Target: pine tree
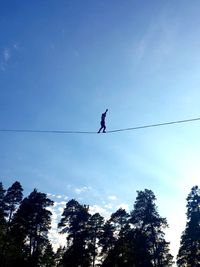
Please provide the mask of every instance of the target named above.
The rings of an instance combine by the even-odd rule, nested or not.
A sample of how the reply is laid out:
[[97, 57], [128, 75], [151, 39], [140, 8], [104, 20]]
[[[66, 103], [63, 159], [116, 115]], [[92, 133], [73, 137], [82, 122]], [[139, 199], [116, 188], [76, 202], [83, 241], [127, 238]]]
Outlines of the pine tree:
[[97, 250], [99, 247], [99, 239], [100, 239], [102, 235], [104, 222], [104, 218], [98, 213], [94, 213], [89, 219], [88, 224], [88, 245], [89, 253], [91, 254], [92, 262], [92, 267], [96, 266], [95, 265], [97, 254], [98, 256]]
[[107, 220], [104, 225], [103, 227], [103, 231], [101, 236], [100, 237], [99, 243], [101, 247], [101, 255], [100, 253], [102, 260], [103, 264], [105, 264], [105, 262], [108, 262], [108, 266], [110, 264], [109, 255], [110, 255], [112, 250], [114, 249], [117, 238], [114, 235], [115, 229], [110, 220]]
[[[5, 196], [5, 193], [6, 191], [3, 186], [2, 182], [0, 182], [0, 227], [3, 227], [1, 226], [5, 225], [6, 221], [5, 219], [6, 215], [6, 205], [4, 200]], [[0, 230], [1, 233], [1, 228]]]
[[130, 229], [126, 236], [126, 240], [127, 250], [126, 255], [127, 253], [127, 266], [142, 267], [153, 267], [152, 261], [151, 260], [152, 258], [149, 252], [148, 238], [147, 237], [145, 233], [139, 229], [135, 228], [131, 229]]
[[6, 190], [3, 187], [3, 185], [0, 181], [0, 260], [1, 266], [3, 263], [3, 257], [4, 257], [3, 253], [3, 249], [5, 245], [5, 241], [6, 225], [6, 205], [4, 201], [5, 194]]
[[62, 263], [63, 256], [66, 250], [65, 247], [60, 247], [62, 246], [58, 247], [58, 248], [55, 254], [55, 262], [57, 267], [62, 267], [63, 266]]
[[53, 250], [52, 245], [51, 246], [50, 242], [47, 242], [44, 252], [42, 256], [40, 266], [43, 267], [53, 267], [57, 266], [55, 264], [55, 254]]
[[46, 194], [38, 192], [35, 188], [34, 191], [26, 198], [22, 202], [20, 206], [13, 219], [12, 235], [13, 237], [13, 247], [17, 250], [16, 254], [26, 262], [30, 266], [38, 266], [42, 254], [43, 248], [48, 242], [48, 232], [50, 228], [51, 222], [51, 212], [47, 208], [53, 205], [53, 201], [47, 198]]
[[1, 196], [3, 203], [1, 204], [1, 208], [3, 213], [3, 217], [2, 220], [4, 220], [4, 232], [2, 237], [2, 241], [0, 261], [1, 265], [3, 266], [7, 264], [6, 261], [8, 260], [9, 256], [8, 248], [10, 247], [12, 236], [11, 231], [12, 223], [12, 219], [18, 207], [22, 200], [23, 194], [23, 190], [21, 185], [17, 180], [16, 182], [12, 184], [5, 193], [4, 193], [1, 188]]
[[111, 215], [110, 219], [107, 221], [104, 228], [104, 232], [101, 240], [102, 248], [102, 266], [104, 267], [111, 266], [109, 267], [120, 266], [126, 266], [127, 262], [127, 250], [126, 237], [127, 233], [129, 230], [129, 226], [128, 221], [129, 215], [124, 209], [120, 208], [115, 212]]
[[187, 220], [186, 227], [181, 237], [181, 243], [177, 258], [177, 265], [180, 267], [200, 267], [200, 190], [197, 186], [193, 186], [187, 198]]
[[169, 243], [165, 241], [164, 236], [165, 235], [163, 231], [166, 227], [168, 227], [166, 219], [161, 217], [158, 212], [155, 204], [156, 198], [153, 192], [150, 190], [145, 189], [144, 191], [137, 191], [138, 195], [134, 205], [134, 209], [131, 214], [131, 222], [135, 228], [141, 231], [146, 236], [146, 240], [149, 253], [151, 257], [153, 266], [156, 267], [163, 267], [168, 266], [166, 267], [172, 266], [173, 262], [172, 260], [172, 256], [169, 252]]
[[6, 215], [8, 223], [8, 225], [10, 224], [12, 217], [18, 206], [21, 202], [23, 197], [23, 190], [21, 185], [17, 180], [15, 183], [14, 182], [10, 188], [9, 187], [4, 198], [4, 202], [6, 203]]
[[80, 266], [85, 267], [90, 267], [91, 260], [87, 246], [88, 232], [87, 224], [90, 217], [89, 211], [89, 206], [82, 205], [78, 202], [73, 199], [67, 203], [62, 215], [60, 223], [58, 224], [58, 228], [61, 228], [60, 233], [67, 233], [67, 249], [64, 254], [62, 262], [63, 266], [72, 267], [76, 267]]
[[116, 262], [116, 265], [119, 266], [126, 266], [128, 261], [128, 249], [127, 238], [126, 238], [130, 229], [129, 223], [129, 217], [130, 215], [123, 209], [121, 208], [116, 211], [116, 212], [112, 214], [110, 220], [114, 227], [114, 234], [116, 238], [117, 236], [117, 241], [115, 244], [114, 250], [113, 253], [112, 253], [115, 258], [114, 262]]

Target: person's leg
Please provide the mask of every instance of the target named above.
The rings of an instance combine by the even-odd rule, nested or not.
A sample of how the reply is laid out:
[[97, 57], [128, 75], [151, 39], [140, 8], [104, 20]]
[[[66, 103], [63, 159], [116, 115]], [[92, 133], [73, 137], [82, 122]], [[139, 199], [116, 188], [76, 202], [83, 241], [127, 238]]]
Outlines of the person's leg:
[[101, 126], [98, 132], [99, 134], [100, 132], [103, 128], [102, 126]]
[[106, 126], [104, 124], [103, 129], [103, 133], [107, 132], [106, 131]]
[[98, 132], [99, 134], [101, 130], [105, 128], [105, 124], [102, 120], [100, 124], [101, 126], [101, 127]]

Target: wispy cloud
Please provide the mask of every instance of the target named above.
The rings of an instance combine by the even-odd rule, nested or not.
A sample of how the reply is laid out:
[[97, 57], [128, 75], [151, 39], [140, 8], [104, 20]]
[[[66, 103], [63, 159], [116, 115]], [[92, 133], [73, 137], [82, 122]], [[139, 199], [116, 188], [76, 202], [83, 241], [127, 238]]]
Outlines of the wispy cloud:
[[3, 48], [3, 49], [0, 53], [0, 69], [1, 71], [5, 71], [7, 66], [8, 66], [9, 62], [11, 61], [12, 53], [14, 50], [18, 50], [18, 48], [17, 44], [12, 45], [14, 46], [8, 46]]
[[12, 60], [14, 54], [20, 49], [20, 47], [19, 43], [15, 41], [15, 42], [12, 43], [14, 44], [11, 44], [3, 48], [0, 52], [0, 69], [1, 71], [5, 71], [8, 65], [11, 61], [11, 58]]
[[87, 191], [91, 190], [91, 187], [89, 186], [85, 186], [77, 188], [74, 189], [75, 193], [79, 195], [80, 194]]
[[13, 45], [14, 50], [19, 50], [20, 46], [19, 43], [15, 42]]
[[11, 53], [9, 48], [4, 48], [2, 52], [1, 51], [0, 62], [0, 69], [1, 71], [5, 71], [8, 63], [11, 57]]
[[3, 55], [5, 63], [6, 63], [10, 60], [11, 56], [11, 53], [9, 48], [5, 48], [3, 52]]
[[110, 203], [106, 204], [103, 206], [107, 209], [111, 209], [109, 210], [113, 209], [113, 205]]
[[47, 195], [49, 198], [56, 199], [54, 198], [59, 199], [67, 200], [69, 197], [65, 195], [59, 194], [46, 193], [48, 194]]
[[107, 197], [109, 198], [107, 199], [112, 200], [117, 200], [117, 197], [115, 195], [111, 195]]
[[66, 201], [61, 201], [59, 202], [55, 201], [54, 203], [54, 207], [61, 206], [65, 206], [66, 205]]
[[[152, 62], [152, 56], [154, 60], [154, 65], [156, 64], [156, 70], [161, 66], [159, 65], [165, 64], [167, 58], [173, 55], [174, 48], [176, 47], [177, 42], [181, 42], [177, 38], [180, 26], [178, 21], [174, 16], [174, 18], [168, 15], [168, 12], [163, 11], [160, 15], [151, 22], [146, 29], [146, 31], [140, 38], [136, 43], [134, 50], [134, 62], [137, 64], [148, 64]], [[172, 27], [169, 26], [172, 25]]]

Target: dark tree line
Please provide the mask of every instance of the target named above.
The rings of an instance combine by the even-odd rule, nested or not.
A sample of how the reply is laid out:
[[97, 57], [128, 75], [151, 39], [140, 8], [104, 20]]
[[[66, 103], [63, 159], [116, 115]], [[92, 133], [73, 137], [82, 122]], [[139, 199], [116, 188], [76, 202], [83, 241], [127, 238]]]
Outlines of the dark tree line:
[[[11, 187], [5, 190], [0, 182], [0, 267], [11, 267], [15, 266], [28, 267], [95, 267], [99, 266], [106, 267], [169, 267], [173, 265], [173, 258], [169, 251], [169, 243], [165, 239], [164, 229], [168, 227], [166, 218], [161, 217], [158, 212], [156, 204], [156, 198], [154, 194], [151, 190], [137, 191], [137, 196], [132, 211], [129, 213], [125, 210], [121, 208], [112, 214], [109, 219], [105, 220], [99, 213], [91, 214], [88, 205], [83, 205], [74, 199], [67, 202], [58, 225], [58, 230], [60, 234], [67, 234], [65, 247], [59, 247], [55, 253], [48, 236], [51, 225], [51, 213], [49, 208], [55, 204], [43, 193], [39, 192], [35, 189], [28, 196], [23, 198], [23, 188], [19, 182], [15, 182]], [[177, 263], [178, 267], [200, 267], [200, 189], [196, 186], [192, 188], [187, 200], [187, 220], [186, 227], [181, 237], [181, 242], [177, 259]]]

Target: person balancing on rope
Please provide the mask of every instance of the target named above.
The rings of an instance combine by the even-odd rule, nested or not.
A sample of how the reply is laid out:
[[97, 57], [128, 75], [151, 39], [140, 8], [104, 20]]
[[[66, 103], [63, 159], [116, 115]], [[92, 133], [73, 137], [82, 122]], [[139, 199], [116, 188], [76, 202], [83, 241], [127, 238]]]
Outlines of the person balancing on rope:
[[106, 130], [105, 120], [107, 111], [109, 110], [107, 108], [106, 110], [103, 114], [102, 112], [101, 119], [100, 126], [101, 124], [101, 126], [98, 132], [99, 134], [102, 129], [103, 129], [103, 133], [106, 133], [105, 129]]

